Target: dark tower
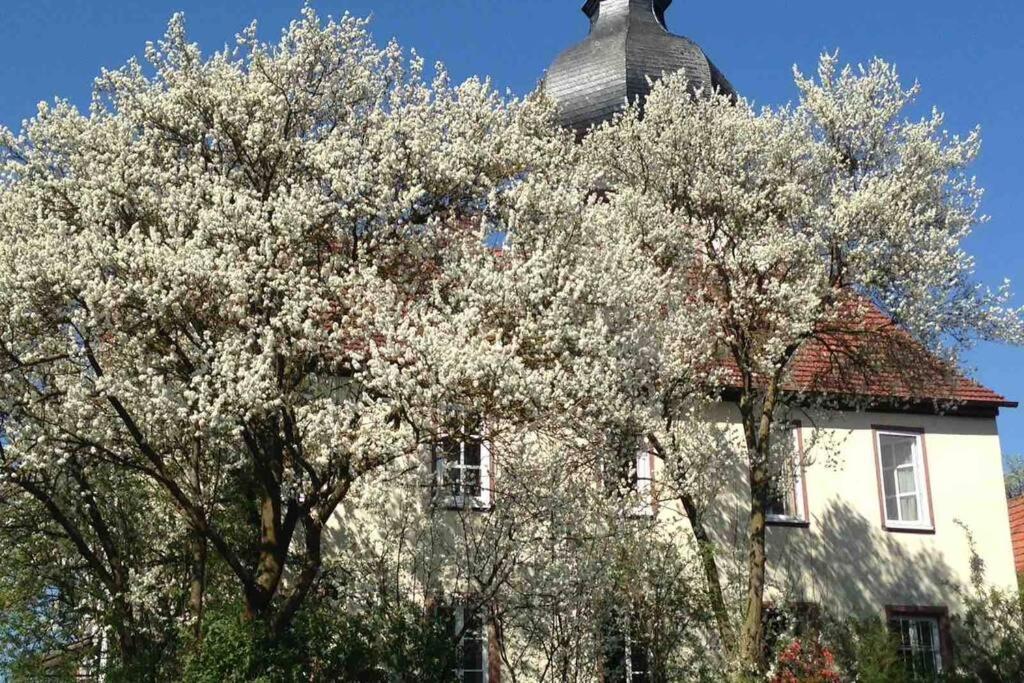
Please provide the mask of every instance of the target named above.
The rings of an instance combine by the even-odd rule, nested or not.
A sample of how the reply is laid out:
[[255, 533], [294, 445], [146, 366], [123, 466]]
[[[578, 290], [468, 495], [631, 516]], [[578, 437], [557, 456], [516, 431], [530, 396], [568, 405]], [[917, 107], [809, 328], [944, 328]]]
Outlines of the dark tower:
[[562, 124], [582, 134], [592, 125], [606, 121], [623, 109], [625, 102], [642, 101], [651, 92], [647, 80], [684, 70], [692, 90], [715, 88], [726, 94], [735, 95], [732, 85], [692, 40], [667, 32], [664, 15], [672, 0], [589, 0], [583, 8], [591, 23], [590, 32], [586, 39], [562, 53], [551, 66], [545, 80], [544, 89], [559, 105]]

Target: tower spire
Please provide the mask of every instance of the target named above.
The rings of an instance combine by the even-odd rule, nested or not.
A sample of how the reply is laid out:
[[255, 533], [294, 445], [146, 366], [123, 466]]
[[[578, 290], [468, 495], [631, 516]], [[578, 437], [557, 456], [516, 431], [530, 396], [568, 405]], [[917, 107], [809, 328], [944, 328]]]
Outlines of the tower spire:
[[652, 13], [658, 22], [667, 29], [664, 16], [668, 7], [672, 4], [672, 0], [588, 0], [581, 10], [590, 18], [592, 27], [596, 24], [602, 13], [615, 15], [632, 14], [645, 14], [649, 17]]
[[710, 92], [713, 88], [727, 95], [736, 94], [724, 76], [693, 41], [667, 32], [664, 15], [673, 0], [588, 0], [582, 9], [591, 22], [590, 33], [583, 41], [562, 53], [550, 68], [544, 83], [545, 91], [559, 104], [562, 125], [581, 134], [591, 126], [609, 120], [628, 103], [643, 102], [650, 93], [650, 82], [680, 71], [685, 73], [690, 90]]

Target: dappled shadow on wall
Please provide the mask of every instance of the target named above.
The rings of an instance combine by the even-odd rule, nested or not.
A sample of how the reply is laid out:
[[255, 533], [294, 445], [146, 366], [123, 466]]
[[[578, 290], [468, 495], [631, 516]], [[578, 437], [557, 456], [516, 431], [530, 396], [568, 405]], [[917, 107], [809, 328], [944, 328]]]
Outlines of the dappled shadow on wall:
[[960, 581], [943, 553], [935, 547], [934, 537], [892, 533], [881, 529], [877, 519], [869, 519], [846, 503], [833, 501], [823, 513], [814, 517], [810, 529], [792, 529], [774, 528], [769, 530], [769, 557], [774, 567], [773, 578], [782, 590], [795, 598], [819, 603], [832, 609], [863, 614], [878, 613], [887, 605], [944, 605]]

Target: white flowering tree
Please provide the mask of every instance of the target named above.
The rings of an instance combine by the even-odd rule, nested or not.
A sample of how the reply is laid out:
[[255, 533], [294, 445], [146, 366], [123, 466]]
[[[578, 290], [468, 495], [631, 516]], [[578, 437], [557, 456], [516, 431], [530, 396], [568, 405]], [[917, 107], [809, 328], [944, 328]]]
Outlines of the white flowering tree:
[[273, 45], [258, 41], [255, 26], [240, 34], [237, 47], [206, 57], [186, 37], [182, 17], [174, 17], [164, 40], [147, 48], [148, 66], [134, 62], [100, 77], [87, 115], [65, 102], [41, 108], [20, 134], [0, 130], [0, 411], [5, 417], [2, 481], [32, 498], [27, 482], [73, 474], [73, 467], [114, 466], [144, 479], [173, 511], [166, 533], [190, 532], [232, 577], [248, 615], [279, 633], [286, 630], [322, 573], [324, 527], [359, 478], [393, 460], [419, 452], [429, 417], [473, 400], [475, 376], [500, 373], [501, 339], [478, 325], [465, 290], [475, 273], [495, 269], [496, 258], [484, 241], [502, 214], [501, 196], [529, 171], [540, 179], [572, 143], [552, 126], [550, 106], [542, 102], [506, 102], [481, 81], [450, 87], [443, 73], [426, 83], [419, 59], [406, 60], [397, 47], [375, 48], [361, 19], [321, 20], [308, 8]]
[[[982, 219], [977, 210], [981, 193], [966, 170], [980, 149], [977, 131], [964, 138], [948, 136], [937, 111], [917, 122], [905, 119], [919, 88], [904, 89], [894, 68], [878, 60], [861, 70], [838, 69], [836, 56], [823, 56], [816, 81], [796, 73], [801, 97], [798, 105], [760, 110], [719, 95], [688, 96], [682, 75], [658, 84], [641, 112], [637, 105], [584, 140], [584, 153], [594, 178], [608, 188], [604, 204], [595, 208], [597, 224], [605, 224], [666, 277], [686, 286], [665, 290], [664, 316], [640, 321], [658, 359], [636, 377], [635, 414], [638, 424], [670, 465], [684, 500], [692, 490], [709, 491], [707, 476], [715, 467], [696, 456], [695, 440], [710, 443], [701, 405], [708, 396], [738, 404], [744, 438], [736, 450], [750, 483], [743, 617], [737, 628], [720, 610], [720, 627], [727, 644], [735, 632], [736, 652], [745, 669], [759, 670], [764, 658], [765, 519], [773, 485], [784, 475], [773, 439], [790, 418], [791, 408], [833, 405], [837, 398], [863, 405], [872, 398], [871, 373], [881, 370], [908, 401], [945, 386], [955, 366], [956, 352], [978, 338], [1021, 341], [1019, 315], [1006, 307], [1007, 290], [991, 293], [973, 281], [973, 261], [963, 250], [963, 241]], [[793, 371], [802, 350], [825, 347], [826, 377], [839, 382], [798, 387]], [[698, 541], [702, 536], [700, 507], [686, 504]], [[864, 323], [877, 308], [891, 319], [878, 326]], [[708, 582], [720, 582], [713, 560], [706, 565]], [[947, 362], [923, 361], [925, 348]], [[688, 345], [672, 345], [673, 335]], [[708, 393], [692, 392], [703, 384]]]
[[[508, 668], [543, 678], [585, 677], [601, 600], [631, 590], [649, 624], [683, 624], [686, 602], [707, 604], [720, 638], [750, 671], [764, 664], [765, 510], [783, 469], [777, 436], [791, 408], [830, 405], [837, 386], [793, 388], [793, 364], [811, 344], [827, 344], [839, 374], [872, 369], [927, 348], [946, 360], [906, 383], [947, 378], [958, 350], [977, 337], [1020, 340], [1019, 316], [1004, 308], [1007, 293], [978, 289], [962, 242], [978, 222], [979, 191], [964, 172], [978, 151], [978, 137], [947, 138], [938, 114], [917, 123], [901, 119], [914, 96], [881, 61], [858, 74], [825, 57], [816, 82], [798, 75], [799, 105], [761, 111], [721, 96], [691, 98], [681, 77], [666, 79], [646, 102], [576, 144], [572, 134], [556, 130], [551, 103], [540, 98], [507, 102], [478, 80], [452, 87], [442, 73], [427, 83], [421, 61], [373, 44], [360, 19], [321, 20], [308, 8], [273, 45], [258, 41], [254, 27], [240, 34], [237, 46], [205, 58], [176, 18], [142, 63], [101, 74], [87, 115], [64, 102], [43, 106], [19, 134], [0, 128], [0, 531], [28, 549], [34, 523], [53, 537], [60, 560], [87, 570], [89, 599], [139, 627], [188, 614], [199, 635], [210, 567], [226, 574], [249, 619], [280, 637], [321, 585], [330, 542], [343, 568], [393, 555], [410, 582], [398, 585], [428, 603], [438, 563], [456, 556], [455, 585], [490, 602], [493, 616], [540, 658], [502, 651]], [[618, 523], [641, 503], [621, 484], [641, 447], [655, 451], [669, 466], [661, 489], [681, 501], [707, 594], [638, 594], [636, 577], [663, 560], [682, 578], [694, 574], [671, 530]], [[461, 530], [430, 505], [432, 447], [443, 438], [482, 438], [494, 447], [493, 515], [460, 514]], [[741, 623], [736, 622], [704, 515], [737, 461], [751, 482]], [[711, 420], [722, 400], [738, 403], [743, 439], [732, 444]], [[880, 330], [860, 323], [876, 307], [895, 322]], [[131, 627], [113, 643], [129, 657]], [[502, 254], [487, 245], [499, 234], [508, 238]], [[189, 595], [169, 610], [160, 595]], [[849, 343], [866, 335], [887, 348]], [[371, 539], [346, 556], [346, 542]]]

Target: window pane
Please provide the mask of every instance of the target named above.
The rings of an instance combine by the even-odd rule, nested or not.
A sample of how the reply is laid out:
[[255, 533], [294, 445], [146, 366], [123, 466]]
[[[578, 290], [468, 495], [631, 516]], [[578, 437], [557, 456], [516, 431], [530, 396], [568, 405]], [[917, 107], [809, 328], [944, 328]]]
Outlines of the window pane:
[[797, 450], [796, 431], [790, 433], [790, 440], [784, 446], [788, 449], [782, 454], [783, 460], [772, 486], [772, 492], [768, 508], [769, 515], [791, 519], [803, 519], [803, 510], [800, 504], [798, 491], [801, 486], [800, 474], [800, 459]]
[[467, 442], [464, 447], [464, 464], [471, 467], [479, 467], [481, 463], [481, 446], [480, 442]]
[[777, 492], [773, 492], [773, 497], [768, 504], [767, 509], [767, 514], [773, 516], [782, 517], [787, 515], [786, 504], [786, 498]]
[[464, 627], [467, 637], [471, 636], [478, 638], [481, 630], [481, 619], [479, 614], [474, 612], [467, 612], [465, 615]]
[[459, 658], [462, 682], [485, 680], [485, 648], [487, 644], [485, 628], [479, 614], [463, 609], [462, 639], [459, 645]]
[[880, 463], [882, 471], [882, 480], [886, 518], [893, 521], [918, 522], [922, 517], [922, 505], [918, 483], [917, 460], [918, 437], [914, 435], [886, 434], [879, 434]]
[[907, 522], [914, 522], [919, 521], [919, 517], [918, 502], [916, 496], [900, 497], [900, 515], [899, 520]]
[[918, 437], [914, 436], [895, 434], [883, 434], [881, 439], [889, 445], [889, 450], [893, 457], [893, 462], [895, 466], [908, 465], [913, 462], [913, 446], [918, 441]]
[[456, 464], [460, 461], [460, 443], [454, 439], [445, 437], [441, 442], [440, 447], [445, 458], [449, 463]]
[[462, 490], [465, 495], [478, 496], [481, 494], [481, 485], [480, 472], [479, 468], [465, 468], [463, 472]]
[[899, 508], [897, 500], [899, 500], [894, 496], [887, 496], [885, 501], [886, 509], [886, 517], [890, 520], [899, 520], [900, 518]]
[[892, 452], [891, 444], [887, 443], [884, 436], [880, 437], [881, 443], [881, 462], [883, 470], [887, 472], [893, 470], [896, 466], [895, 459]]
[[[779, 482], [775, 487], [772, 498], [769, 503], [767, 513], [774, 516], [791, 518], [796, 519], [802, 515], [798, 507], [796, 497], [796, 488], [797, 482], [792, 480], [788, 480], [783, 482]], [[788, 485], [788, 490], [782, 488]]]
[[911, 493], [917, 492], [915, 472], [913, 468], [901, 467], [895, 471], [900, 494]]
[[897, 466], [908, 466], [913, 465], [914, 459], [913, 454], [916, 441], [916, 437], [899, 437], [897, 442], [894, 445], [894, 453]]
[[894, 496], [898, 493], [895, 482], [895, 471], [891, 469], [883, 470], [883, 478], [884, 492], [886, 496]]
[[648, 680], [649, 669], [648, 654], [646, 649], [635, 645], [631, 648], [630, 657], [632, 680], [635, 683]]
[[899, 635], [900, 654], [908, 671], [914, 679], [931, 680], [933, 676], [939, 673], [941, 666], [941, 658], [939, 650], [939, 629], [938, 620], [931, 618], [916, 618], [902, 617], [894, 620], [893, 625]]
[[651, 466], [650, 468], [651, 457], [649, 453], [639, 453], [636, 459], [635, 467], [637, 480], [642, 482], [651, 480]]
[[899, 619], [895, 622], [897, 627], [899, 636], [899, 640], [902, 648], [908, 649], [912, 647], [911, 626], [911, 622], [903, 619]]
[[915, 634], [914, 643], [922, 649], [930, 649], [931, 643], [931, 634], [930, 623], [926, 621], [920, 620], [913, 623]]
[[906, 435], [881, 434], [879, 438], [883, 464], [887, 468], [893, 468], [903, 465], [911, 465], [913, 461], [913, 456], [916, 440], [916, 436]]
[[446, 470], [445, 477], [446, 475], [446, 480], [451, 486], [456, 493], [461, 490], [462, 470], [460, 467], [454, 466], [449, 466]]
[[483, 659], [482, 644], [480, 640], [476, 639], [471, 639], [467, 633], [467, 638], [464, 644], [462, 669], [466, 671], [480, 671], [483, 667]]

